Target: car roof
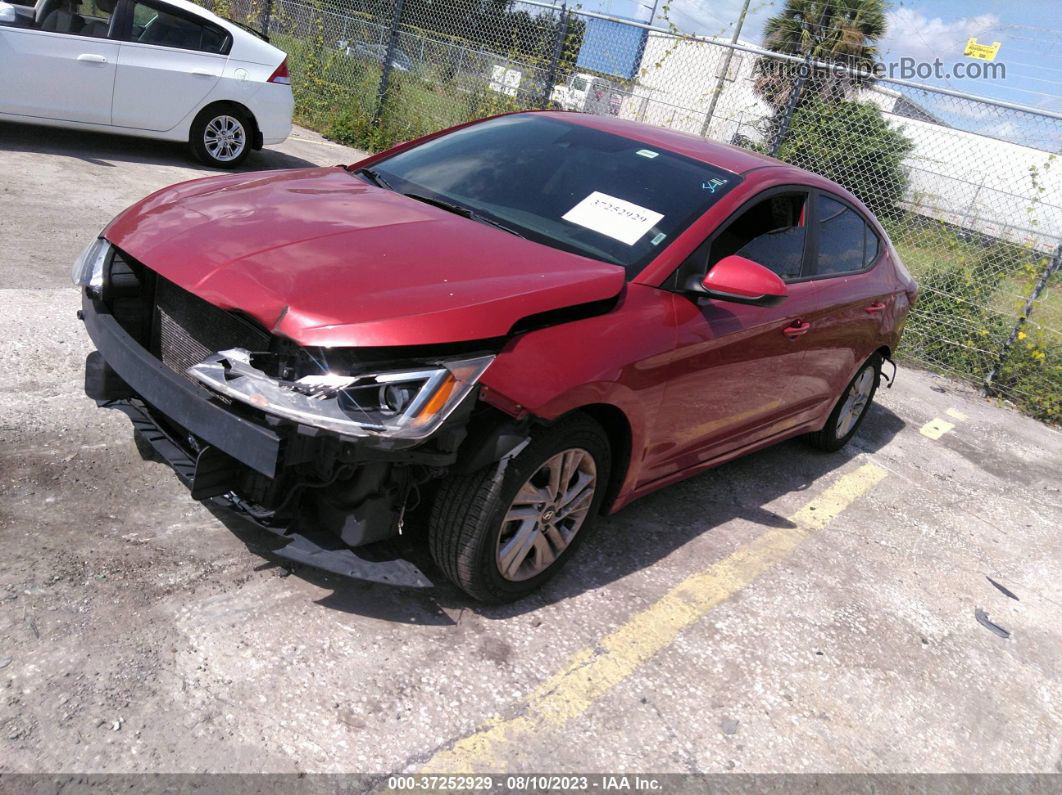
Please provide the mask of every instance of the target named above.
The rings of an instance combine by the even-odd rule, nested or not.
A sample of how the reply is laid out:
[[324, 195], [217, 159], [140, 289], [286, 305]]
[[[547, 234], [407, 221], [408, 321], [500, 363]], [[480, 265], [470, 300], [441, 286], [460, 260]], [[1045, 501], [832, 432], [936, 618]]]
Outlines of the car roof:
[[544, 115], [611, 133], [674, 152], [738, 174], [743, 174], [753, 169], [767, 167], [783, 168], [792, 171], [802, 179], [811, 178], [817, 181], [822, 178], [764, 154], [734, 146], [712, 141], [687, 133], [610, 116], [600, 116], [571, 111], [541, 111]]

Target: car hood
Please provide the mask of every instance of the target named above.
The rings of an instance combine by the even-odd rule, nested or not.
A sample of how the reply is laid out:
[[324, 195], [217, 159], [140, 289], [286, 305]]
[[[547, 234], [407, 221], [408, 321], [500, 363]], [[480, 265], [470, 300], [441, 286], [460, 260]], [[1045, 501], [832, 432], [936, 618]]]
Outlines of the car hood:
[[550, 248], [366, 183], [338, 167], [213, 177], [173, 186], [149, 196], [117, 217], [103, 233], [113, 244], [160, 275], [220, 308], [240, 310], [269, 330], [307, 346], [394, 346], [457, 342], [505, 336], [522, 317], [612, 298], [624, 288], [623, 268]]

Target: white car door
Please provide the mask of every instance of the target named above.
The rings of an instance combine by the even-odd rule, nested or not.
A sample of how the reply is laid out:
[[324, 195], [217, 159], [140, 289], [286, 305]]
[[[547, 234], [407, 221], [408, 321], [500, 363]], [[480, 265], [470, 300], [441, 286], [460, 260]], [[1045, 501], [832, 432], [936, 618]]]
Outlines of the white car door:
[[228, 33], [207, 21], [154, 0], [143, 2], [133, 2], [132, 29], [128, 41], [123, 41], [120, 47], [112, 108], [113, 125], [122, 127], [158, 131], [170, 130], [207, 97], [221, 77], [227, 61]]
[[39, 22], [32, 28], [0, 27], [0, 112], [30, 117], [105, 125], [110, 124], [112, 96], [120, 44], [106, 39], [111, 15], [104, 7], [114, 8], [108, 0], [92, 1], [75, 6], [67, 0], [51, 0]]

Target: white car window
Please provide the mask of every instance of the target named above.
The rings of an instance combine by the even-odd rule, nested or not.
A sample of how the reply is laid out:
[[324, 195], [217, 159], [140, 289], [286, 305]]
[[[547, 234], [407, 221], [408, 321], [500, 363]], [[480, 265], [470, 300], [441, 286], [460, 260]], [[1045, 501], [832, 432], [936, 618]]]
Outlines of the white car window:
[[44, 0], [44, 13], [37, 28], [44, 31], [99, 38], [107, 38], [117, 0], [58, 0]]
[[195, 21], [185, 16], [170, 13], [152, 5], [137, 2], [133, 4], [133, 24], [131, 34], [131, 40], [143, 43], [209, 53], [221, 54], [225, 52], [228, 41], [228, 34], [221, 29], [208, 23]]

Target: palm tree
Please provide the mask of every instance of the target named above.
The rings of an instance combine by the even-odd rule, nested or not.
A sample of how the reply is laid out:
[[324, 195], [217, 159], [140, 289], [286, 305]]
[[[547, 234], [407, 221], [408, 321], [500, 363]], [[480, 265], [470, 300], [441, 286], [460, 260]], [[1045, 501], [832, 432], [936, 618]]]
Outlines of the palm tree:
[[[885, 0], [788, 0], [781, 12], [767, 20], [765, 27], [765, 47], [773, 51], [848, 67], [853, 72], [835, 71], [820, 67], [811, 67], [801, 99], [809, 95], [824, 99], [841, 100], [853, 89], [873, 81], [867, 74], [876, 64], [879, 53], [876, 43], [884, 36], [886, 29]], [[777, 109], [788, 104], [791, 93], [798, 84], [799, 64], [765, 57], [758, 60], [756, 89], [765, 100]]]

